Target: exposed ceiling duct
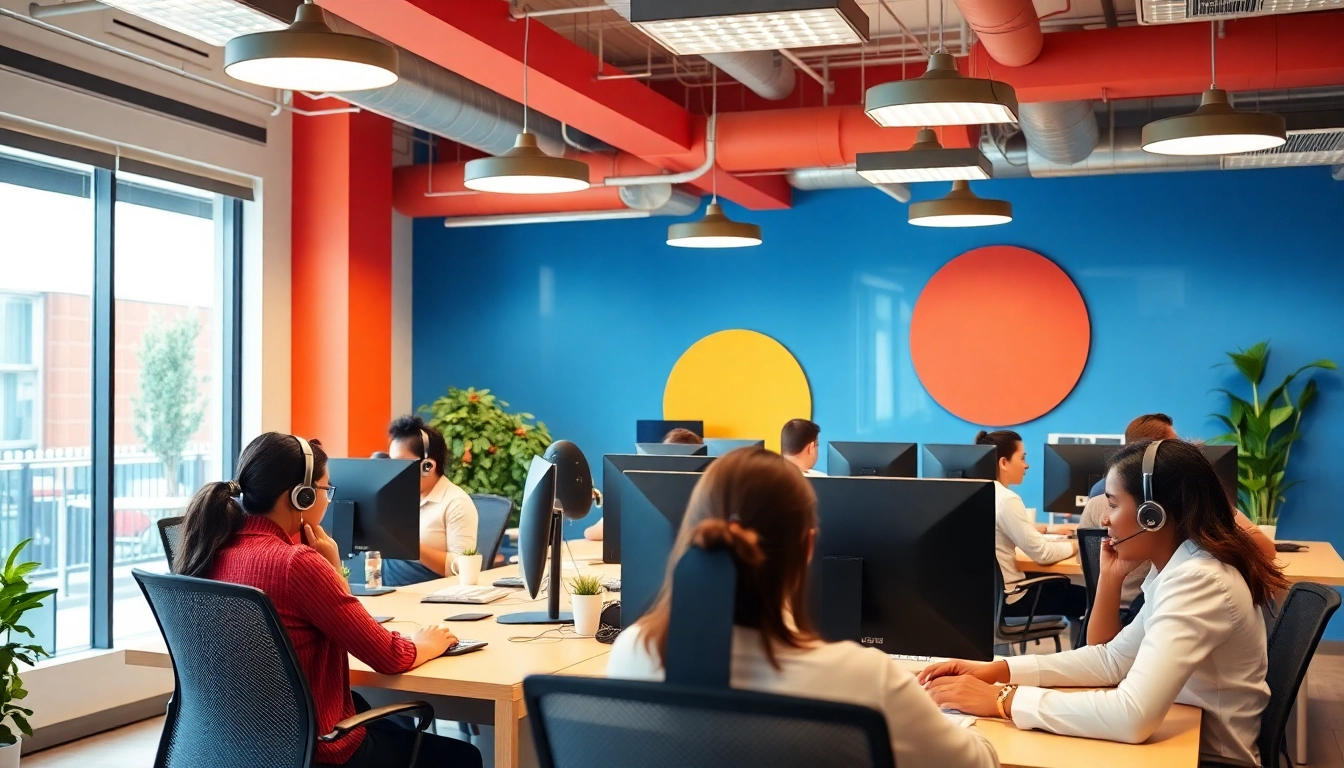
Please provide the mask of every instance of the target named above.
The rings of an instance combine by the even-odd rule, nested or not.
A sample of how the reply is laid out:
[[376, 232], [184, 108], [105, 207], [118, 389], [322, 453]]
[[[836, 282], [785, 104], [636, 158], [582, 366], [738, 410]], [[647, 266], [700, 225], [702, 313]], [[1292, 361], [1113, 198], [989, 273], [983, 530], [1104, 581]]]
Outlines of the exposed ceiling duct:
[[1041, 54], [1044, 38], [1041, 25], [1032, 0], [956, 0], [958, 8], [967, 23], [975, 32], [985, 52], [997, 62], [1005, 66], [1018, 67], [1031, 63]]
[[902, 203], [908, 203], [912, 196], [908, 186], [898, 183], [874, 184], [860, 176], [853, 167], [820, 167], [794, 169], [787, 174], [790, 185], [797, 189], [809, 191], [848, 188], [875, 188]]
[[1090, 156], [1096, 148], [1099, 140], [1098, 126], [1092, 103], [1088, 101], [1067, 101], [1063, 102], [1044, 102], [1021, 104], [1019, 109], [1020, 127], [1031, 149], [1053, 163], [1069, 165], [1079, 162]]

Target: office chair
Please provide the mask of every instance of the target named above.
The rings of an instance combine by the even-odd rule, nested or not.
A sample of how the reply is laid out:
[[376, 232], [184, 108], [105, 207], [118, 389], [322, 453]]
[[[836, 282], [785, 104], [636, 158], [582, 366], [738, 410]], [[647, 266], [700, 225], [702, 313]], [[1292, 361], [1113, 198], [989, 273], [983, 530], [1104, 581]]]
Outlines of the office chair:
[[513, 509], [513, 502], [506, 497], [489, 494], [472, 494], [471, 498], [478, 512], [478, 551], [483, 555], [482, 570], [488, 570], [494, 567], [495, 560]]
[[1083, 573], [1087, 597], [1087, 606], [1082, 629], [1080, 633], [1082, 644], [1086, 644], [1087, 627], [1095, 600], [1099, 582], [1100, 556], [1102, 545], [1108, 534], [1106, 528], [1078, 528], [1076, 532], [1079, 552], [1079, 560]]
[[159, 533], [165, 555], [169, 565], [170, 571], [175, 571], [175, 555], [181, 540], [184, 517], [161, 518], [157, 523]]
[[[1055, 615], [1036, 615], [1036, 606], [1039, 600], [1042, 586], [1053, 581], [1068, 581], [1068, 577], [1061, 575], [1049, 575], [1024, 579], [1016, 583], [1012, 592], [1005, 594], [1001, 568], [996, 566], [994, 570], [996, 588], [1000, 597], [996, 605], [995, 618], [995, 639], [996, 653], [999, 646], [1006, 646], [1010, 651], [1012, 644], [1019, 644], [1019, 653], [1025, 653], [1027, 642], [1053, 638], [1057, 654], [1062, 650], [1060, 636], [1069, 629], [1066, 617]], [[1027, 617], [1006, 617], [1002, 615], [1007, 597], [1014, 594], [1023, 594], [1022, 600], [1030, 600], [1032, 607]]]
[[319, 737], [311, 694], [289, 638], [268, 598], [260, 590], [245, 586], [178, 575], [151, 574], [137, 569], [132, 573], [148, 601], [168, 646], [176, 681], [153, 768], [184, 768], [207, 765], [217, 768], [252, 768], [263, 765], [279, 768], [311, 768], [317, 740], [334, 741], [353, 729], [395, 714], [415, 712], [420, 734], [434, 722], [433, 706], [421, 701], [395, 704], [360, 713], [337, 724], [332, 733]]
[[1263, 712], [1260, 736], [1258, 742], [1263, 768], [1278, 768], [1280, 755], [1287, 760], [1286, 731], [1289, 715], [1319, 642], [1331, 617], [1341, 605], [1341, 597], [1334, 589], [1313, 583], [1301, 582], [1293, 586], [1282, 606], [1279, 619], [1272, 629], [1267, 644], [1268, 668], [1266, 680], [1270, 688], [1270, 699]]

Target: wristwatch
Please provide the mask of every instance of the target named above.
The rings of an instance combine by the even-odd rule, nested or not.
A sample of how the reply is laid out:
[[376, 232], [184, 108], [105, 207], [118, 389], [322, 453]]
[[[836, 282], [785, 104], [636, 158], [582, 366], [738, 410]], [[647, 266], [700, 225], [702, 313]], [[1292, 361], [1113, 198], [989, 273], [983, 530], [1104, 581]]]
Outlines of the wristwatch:
[[997, 695], [996, 702], [998, 712], [1000, 717], [1006, 719], [1011, 719], [1005, 710], [1005, 705], [1008, 699], [1016, 689], [1017, 685], [1010, 684], [1002, 687]]

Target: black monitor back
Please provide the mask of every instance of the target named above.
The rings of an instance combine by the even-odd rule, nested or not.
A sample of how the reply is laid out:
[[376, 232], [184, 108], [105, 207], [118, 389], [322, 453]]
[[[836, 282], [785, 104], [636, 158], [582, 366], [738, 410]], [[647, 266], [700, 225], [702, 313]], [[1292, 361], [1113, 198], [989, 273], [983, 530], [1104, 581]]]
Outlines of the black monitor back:
[[690, 420], [637, 420], [636, 443], [661, 443], [668, 433], [679, 428], [688, 430], [703, 438], [704, 434], [704, 421]]
[[707, 438], [704, 441], [708, 449], [708, 455], [718, 457], [737, 449], [747, 447], [764, 447], [764, 440], [756, 439]]
[[829, 442], [828, 447], [827, 474], [834, 477], [867, 477], [918, 478], [918, 445], [913, 443], [865, 442]]
[[623, 630], [648, 611], [662, 586], [673, 543], [681, 525], [692, 492], [702, 473], [627, 471], [612, 475], [604, 474], [604, 483], [620, 489], [621, 509], [621, 621]]
[[379, 551], [383, 558], [416, 560], [420, 559], [419, 522], [420, 502], [418, 460], [332, 458], [328, 462], [328, 471], [337, 490], [335, 500], [353, 502], [353, 522], [351, 526], [351, 552]]
[[625, 454], [605, 455], [603, 465], [603, 562], [611, 564], [621, 564], [622, 552], [622, 490], [625, 485], [620, 480], [622, 474], [628, 471], [703, 473], [713, 461], [712, 457], [702, 456], [626, 455]]
[[636, 453], [640, 455], [663, 456], [703, 456], [708, 454], [708, 447], [702, 444], [653, 443], [636, 443]]
[[1109, 460], [1122, 446], [1115, 445], [1071, 444], [1047, 444], [1045, 448], [1044, 489], [1044, 509], [1050, 513], [1080, 515], [1093, 487], [1097, 481], [1104, 479]]
[[1234, 507], [1238, 505], [1238, 454], [1236, 445], [1202, 445], [1201, 449], [1206, 459], [1211, 463]]
[[960, 479], [993, 480], [997, 479], [997, 457], [995, 445], [943, 444], [926, 444], [922, 446], [923, 460], [922, 477], [932, 479]]

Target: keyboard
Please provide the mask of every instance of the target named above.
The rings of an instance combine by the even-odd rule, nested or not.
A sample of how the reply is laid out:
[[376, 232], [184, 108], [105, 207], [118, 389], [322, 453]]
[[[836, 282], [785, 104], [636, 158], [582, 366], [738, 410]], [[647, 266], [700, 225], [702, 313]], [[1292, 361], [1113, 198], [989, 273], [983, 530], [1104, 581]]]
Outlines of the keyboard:
[[926, 656], [895, 654], [889, 654], [890, 658], [895, 660], [910, 661], [919, 661], [928, 662], [935, 661], [936, 657]]
[[425, 603], [447, 603], [480, 605], [493, 602], [511, 595], [507, 590], [483, 586], [469, 586], [457, 585], [444, 588], [423, 597], [420, 602]]
[[615, 578], [608, 578], [601, 581], [601, 585], [607, 590], [611, 592], [621, 592], [621, 579]]
[[522, 576], [514, 576], [512, 577], [503, 577], [498, 579], [493, 582], [493, 587], [506, 588], [523, 588], [525, 585]]
[[462, 655], [483, 649], [488, 643], [485, 641], [459, 639], [459, 642], [453, 647], [444, 652], [441, 656], [455, 656]]

